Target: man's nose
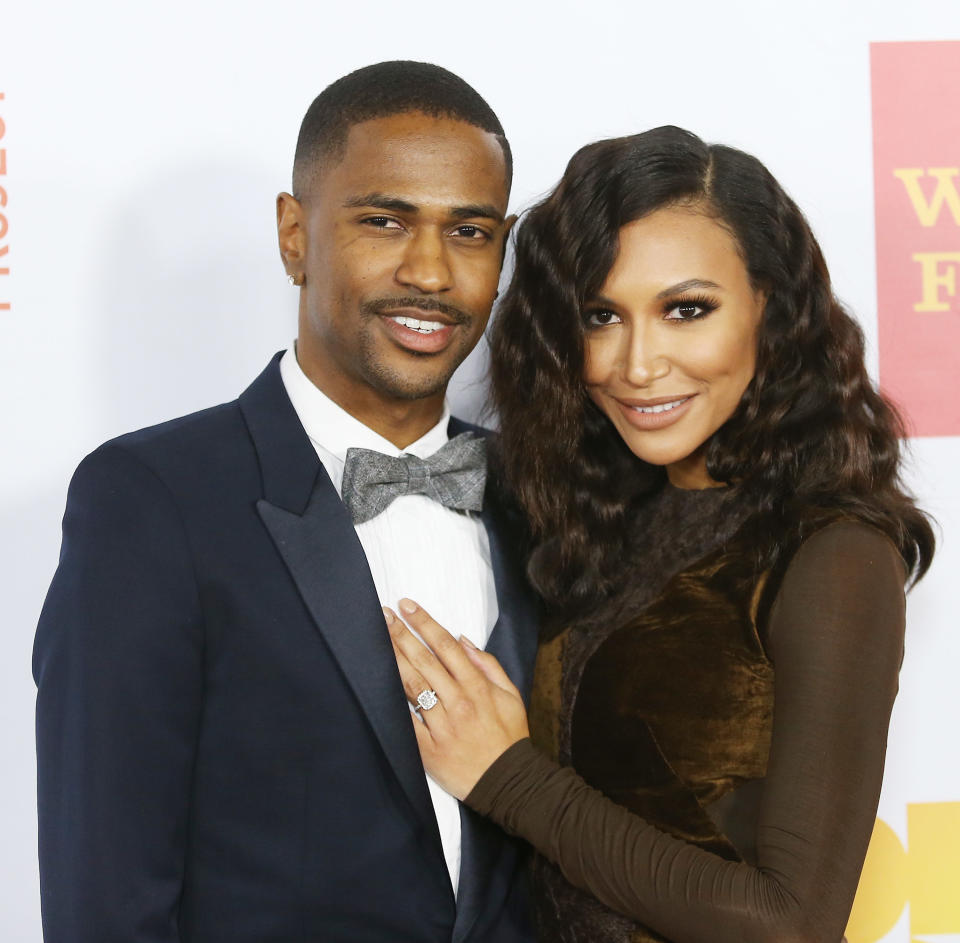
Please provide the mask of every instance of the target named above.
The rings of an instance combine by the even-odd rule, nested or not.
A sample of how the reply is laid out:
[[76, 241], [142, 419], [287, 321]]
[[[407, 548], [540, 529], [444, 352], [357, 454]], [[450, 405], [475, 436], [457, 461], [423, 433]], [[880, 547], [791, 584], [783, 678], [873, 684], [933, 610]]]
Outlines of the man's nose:
[[405, 247], [403, 257], [396, 271], [396, 278], [399, 283], [422, 293], [437, 293], [450, 289], [454, 283], [448, 257], [448, 249], [442, 234], [429, 229], [422, 229], [412, 234]]

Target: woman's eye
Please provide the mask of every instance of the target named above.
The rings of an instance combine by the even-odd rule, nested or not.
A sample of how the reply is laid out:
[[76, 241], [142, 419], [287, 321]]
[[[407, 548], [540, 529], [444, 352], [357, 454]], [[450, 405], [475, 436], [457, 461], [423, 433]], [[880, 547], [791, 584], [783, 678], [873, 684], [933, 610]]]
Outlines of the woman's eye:
[[667, 311], [665, 316], [667, 320], [686, 321], [695, 320], [703, 317], [715, 309], [702, 303], [689, 301], [679, 303], [674, 305]]
[[592, 327], [599, 327], [616, 323], [620, 323], [621, 319], [617, 314], [609, 310], [603, 309], [595, 309], [587, 312], [585, 318], [586, 325]]

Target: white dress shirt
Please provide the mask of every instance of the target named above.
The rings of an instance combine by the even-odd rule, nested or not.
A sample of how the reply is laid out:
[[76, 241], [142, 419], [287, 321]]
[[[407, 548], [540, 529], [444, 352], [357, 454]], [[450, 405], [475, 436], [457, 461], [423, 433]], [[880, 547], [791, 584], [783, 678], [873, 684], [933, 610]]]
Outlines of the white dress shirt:
[[[477, 647], [484, 648], [499, 615], [488, 541], [484, 526], [475, 514], [448, 509], [424, 495], [405, 495], [396, 499], [381, 514], [355, 527], [367, 559], [380, 602], [396, 610], [399, 598], [408, 597], [422, 605], [437, 621], [455, 635], [466, 635]], [[295, 410], [335, 488], [340, 495], [347, 449], [353, 447], [370, 449], [394, 457], [407, 453], [426, 459], [448, 441], [449, 408], [446, 404], [440, 421], [422, 437], [402, 451], [325, 396], [303, 373], [292, 346], [280, 360], [281, 378]], [[453, 889], [457, 894], [460, 866], [460, 822], [458, 802], [428, 776], [427, 783], [436, 814], [443, 850]]]

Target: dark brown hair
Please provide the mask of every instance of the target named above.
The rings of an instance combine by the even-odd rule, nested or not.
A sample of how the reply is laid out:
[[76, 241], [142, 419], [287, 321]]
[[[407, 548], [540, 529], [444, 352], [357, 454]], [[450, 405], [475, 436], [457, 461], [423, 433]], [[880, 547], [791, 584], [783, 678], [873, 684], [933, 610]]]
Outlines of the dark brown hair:
[[618, 580], [632, 510], [663, 483], [664, 471], [634, 457], [606, 417], [588, 400], [583, 383], [583, 304], [599, 291], [617, 255], [619, 228], [662, 207], [688, 204], [712, 216], [734, 235], [754, 287], [762, 290], [767, 299], [758, 337], [756, 372], [733, 415], [712, 437], [707, 446], [707, 470], [714, 480], [731, 485], [749, 504], [758, 568], [773, 565], [784, 537], [813, 508], [833, 508], [879, 528], [895, 542], [914, 580], [925, 572], [933, 555], [934, 535], [926, 516], [916, 507], [900, 481], [902, 423], [894, 407], [874, 388], [866, 372], [861, 329], [835, 298], [821, 250], [803, 214], [758, 159], [732, 148], [707, 144], [685, 130], [665, 126], [641, 134], [587, 145], [574, 155], [556, 189], [527, 213], [517, 229], [515, 272], [492, 329], [492, 403], [500, 417], [502, 472], [530, 522], [537, 548], [532, 576], [548, 602], [578, 607], [608, 592]]
[[500, 144], [506, 165], [506, 180], [509, 193], [512, 177], [512, 154], [501, 123], [487, 102], [465, 81], [448, 70], [434, 64], [402, 60], [395, 60], [366, 66], [338, 79], [321, 92], [309, 106], [301, 125], [294, 159], [293, 190], [297, 199], [304, 198], [324, 159], [340, 159], [345, 149], [349, 130], [354, 125], [368, 120], [412, 112], [464, 121], [494, 135]]

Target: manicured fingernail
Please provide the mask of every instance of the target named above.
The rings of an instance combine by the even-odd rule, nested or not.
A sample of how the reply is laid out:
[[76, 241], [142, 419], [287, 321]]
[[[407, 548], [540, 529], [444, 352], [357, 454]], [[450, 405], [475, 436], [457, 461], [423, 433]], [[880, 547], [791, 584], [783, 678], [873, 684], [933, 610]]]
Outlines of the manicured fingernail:
[[391, 610], [386, 607], [382, 607], [382, 611], [387, 625], [391, 625], [394, 621], [394, 616]]
[[417, 611], [418, 607], [416, 603], [409, 599], [404, 598], [399, 601], [399, 608], [406, 613], [411, 614]]
[[466, 647], [473, 650], [477, 650], [477, 646], [465, 635], [461, 635], [459, 638], [460, 643]]

